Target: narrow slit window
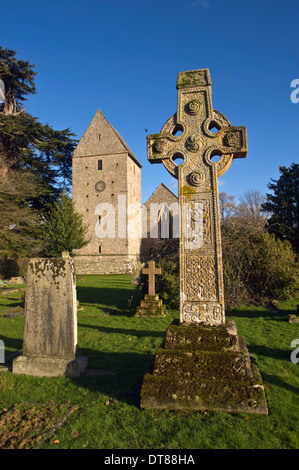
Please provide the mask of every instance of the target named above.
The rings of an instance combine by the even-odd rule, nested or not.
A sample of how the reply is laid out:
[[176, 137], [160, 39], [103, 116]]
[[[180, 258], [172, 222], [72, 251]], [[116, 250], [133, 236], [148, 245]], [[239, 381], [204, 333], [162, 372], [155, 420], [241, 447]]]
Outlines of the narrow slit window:
[[102, 251], [102, 247], [103, 246], [99, 245], [99, 250], [98, 250], [100, 254]]
[[102, 222], [101, 221], [102, 216], [99, 216], [98, 223], [99, 221], [99, 225], [101, 225]]
[[98, 170], [102, 170], [102, 160], [98, 160]]

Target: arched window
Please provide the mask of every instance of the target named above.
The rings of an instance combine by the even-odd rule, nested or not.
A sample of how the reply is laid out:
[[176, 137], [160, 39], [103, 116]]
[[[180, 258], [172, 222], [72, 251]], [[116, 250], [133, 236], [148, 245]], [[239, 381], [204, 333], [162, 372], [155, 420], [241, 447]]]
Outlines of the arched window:
[[166, 238], [173, 238], [173, 215], [169, 210], [167, 204], [164, 204], [160, 210], [159, 212], [158, 219], [158, 237], [159, 239]]

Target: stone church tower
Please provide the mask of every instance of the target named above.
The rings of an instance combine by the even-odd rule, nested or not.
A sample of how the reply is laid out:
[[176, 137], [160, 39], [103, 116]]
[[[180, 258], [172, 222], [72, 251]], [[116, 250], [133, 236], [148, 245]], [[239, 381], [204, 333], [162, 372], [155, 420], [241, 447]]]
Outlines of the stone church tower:
[[106, 119], [99, 109], [77, 146], [73, 154], [73, 186], [72, 197], [76, 210], [82, 214], [84, 223], [89, 224], [89, 230], [88, 237], [90, 241], [88, 245], [77, 252], [74, 260], [77, 274], [119, 274], [132, 273], [140, 257], [141, 236], [128, 237], [128, 228], [130, 221], [130, 214], [129, 207], [132, 203], [141, 204], [141, 165], [119, 134]]

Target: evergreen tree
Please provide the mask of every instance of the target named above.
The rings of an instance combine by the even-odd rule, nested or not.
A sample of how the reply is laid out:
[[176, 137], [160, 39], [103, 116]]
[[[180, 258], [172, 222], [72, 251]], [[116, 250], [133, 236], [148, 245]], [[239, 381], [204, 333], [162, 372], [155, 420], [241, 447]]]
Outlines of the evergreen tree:
[[33, 178], [25, 171], [20, 172], [16, 171], [11, 174], [4, 174], [0, 180], [0, 212], [1, 216], [0, 231], [0, 257], [10, 258], [13, 257], [26, 257], [36, 255], [40, 250], [40, 246], [38, 233], [40, 225], [41, 218], [37, 211], [32, 209], [24, 197], [24, 184], [26, 184], [26, 195], [32, 197], [36, 197], [36, 186]]
[[270, 212], [271, 216], [268, 220], [267, 228], [270, 233], [274, 233], [277, 238], [290, 241], [295, 251], [299, 254], [299, 165], [292, 162], [292, 165], [288, 168], [282, 165], [279, 169], [281, 174], [278, 180], [271, 179], [271, 183], [268, 184], [268, 188], [273, 191], [273, 194], [266, 194], [266, 201], [262, 206], [264, 210]]
[[16, 59], [16, 51], [8, 49], [3, 49], [0, 45], [0, 76], [4, 83], [5, 87], [5, 100], [3, 108], [3, 114], [15, 114], [20, 111], [22, 102], [26, 100], [27, 95], [36, 93], [36, 89], [34, 79], [36, 72], [33, 71], [34, 66], [29, 63], [30, 62]]
[[69, 188], [71, 184], [72, 153], [77, 142], [69, 128], [59, 131], [54, 129], [48, 124], [42, 124], [39, 120], [22, 109], [22, 105], [28, 95], [36, 93], [34, 78], [36, 74], [33, 70], [34, 66], [27, 61], [19, 60], [15, 57], [16, 51], [0, 48], [0, 79], [4, 82], [5, 90], [5, 100], [3, 109], [0, 113], [0, 172], [5, 172], [26, 169], [35, 177], [38, 188], [38, 195], [28, 201], [32, 206], [40, 210], [47, 210], [48, 203], [57, 200], [63, 186]]
[[44, 241], [43, 242], [46, 255], [56, 257], [61, 256], [62, 252], [67, 251], [72, 254], [73, 250], [79, 249], [87, 245], [91, 241], [86, 239], [88, 225], [83, 224], [83, 216], [76, 211], [73, 203], [66, 191], [64, 189], [58, 201], [54, 203], [54, 207], [47, 215], [42, 231]]
[[9, 256], [13, 253], [27, 256], [34, 255], [38, 245], [40, 224], [48, 210], [59, 197], [62, 187], [70, 188], [71, 182], [72, 154], [77, 142], [69, 128], [60, 131], [54, 129], [48, 124], [43, 124], [36, 118], [23, 109], [24, 103], [29, 96], [36, 93], [34, 80], [36, 73], [33, 66], [27, 61], [16, 59], [16, 51], [0, 47], [0, 78], [4, 84], [4, 104], [0, 111], [0, 208], [1, 212], [0, 233], [0, 256]]

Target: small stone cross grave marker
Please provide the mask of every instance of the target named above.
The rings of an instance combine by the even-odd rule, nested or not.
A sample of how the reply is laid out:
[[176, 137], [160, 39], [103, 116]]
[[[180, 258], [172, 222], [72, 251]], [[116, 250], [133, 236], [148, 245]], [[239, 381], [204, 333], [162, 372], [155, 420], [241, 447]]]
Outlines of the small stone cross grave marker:
[[148, 294], [151, 295], [155, 295], [155, 275], [160, 274], [161, 274], [161, 268], [155, 268], [155, 261], [149, 261], [148, 266], [148, 268], [143, 268], [142, 270], [142, 274], [148, 275]]
[[137, 309], [136, 317], [143, 317], [141, 316], [150, 317], [165, 316], [165, 306], [162, 305], [162, 301], [159, 297], [155, 292], [155, 277], [157, 274], [161, 274], [161, 268], [155, 268], [155, 261], [149, 261], [148, 268], [143, 268], [141, 273], [148, 276], [148, 294], [144, 295], [144, 300], [142, 300], [140, 305]]

